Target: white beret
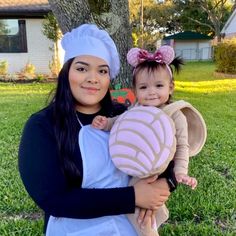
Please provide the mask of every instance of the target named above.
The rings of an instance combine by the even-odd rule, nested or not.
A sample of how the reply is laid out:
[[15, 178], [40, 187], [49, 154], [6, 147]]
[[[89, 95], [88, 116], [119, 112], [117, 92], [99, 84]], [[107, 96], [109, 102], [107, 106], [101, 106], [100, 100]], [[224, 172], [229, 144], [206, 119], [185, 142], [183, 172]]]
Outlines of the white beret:
[[67, 32], [63, 37], [61, 43], [65, 53], [64, 59], [64, 63], [70, 59], [78, 56], [85, 55], [89, 55], [98, 57], [106, 61], [109, 67], [110, 71], [110, 75], [111, 79], [115, 78], [118, 75], [120, 67], [120, 61], [118, 52], [115, 44], [113, 40], [108, 33], [104, 30], [100, 30], [96, 25], [92, 24], [84, 24], [74, 29], [70, 32]]

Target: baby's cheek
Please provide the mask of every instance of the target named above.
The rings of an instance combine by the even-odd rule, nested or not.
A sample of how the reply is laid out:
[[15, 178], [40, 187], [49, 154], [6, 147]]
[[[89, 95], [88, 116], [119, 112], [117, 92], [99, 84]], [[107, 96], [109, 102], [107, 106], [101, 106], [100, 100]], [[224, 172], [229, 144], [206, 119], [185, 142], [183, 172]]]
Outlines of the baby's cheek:
[[138, 98], [138, 102], [139, 104], [143, 104], [145, 101], [145, 99], [143, 98]]

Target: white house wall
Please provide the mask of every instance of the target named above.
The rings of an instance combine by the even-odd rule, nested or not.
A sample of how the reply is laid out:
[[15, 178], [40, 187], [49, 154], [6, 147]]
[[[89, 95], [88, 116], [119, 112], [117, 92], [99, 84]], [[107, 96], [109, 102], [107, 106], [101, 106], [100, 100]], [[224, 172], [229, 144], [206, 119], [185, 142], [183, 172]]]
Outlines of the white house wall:
[[222, 34], [226, 34], [225, 35], [226, 40], [228, 38], [236, 37], [236, 8], [224, 26], [221, 32]]
[[174, 46], [176, 56], [181, 56], [183, 59], [188, 60], [206, 60], [211, 59], [211, 45], [210, 41], [191, 41], [191, 42], [182, 40], [184, 41], [175, 41]]
[[184, 59], [190, 60], [194, 60], [196, 58], [196, 54], [197, 44], [195, 42], [181, 41], [176, 41], [174, 45], [175, 50], [176, 54], [176, 56], [180, 56]]
[[236, 14], [235, 16], [232, 20], [228, 26], [225, 31], [225, 34], [229, 34], [236, 33]]
[[226, 27], [224, 34], [225, 32], [225, 38], [231, 38], [236, 37], [236, 13], [235, 16], [230, 23], [227, 28]]
[[205, 42], [203, 41], [199, 41], [199, 58], [202, 60], [208, 60], [212, 58], [212, 50], [211, 43], [209, 41]]
[[0, 60], [6, 60], [9, 65], [8, 73], [15, 73], [19, 72], [24, 68], [27, 63], [32, 63], [36, 69], [36, 73], [44, 73], [49, 74], [50, 72], [49, 65], [49, 61], [52, 59], [53, 53], [48, 47], [53, 47], [53, 42], [49, 40], [43, 35], [42, 30], [42, 19], [26, 19], [26, 25], [27, 43], [28, 53], [0, 53]]

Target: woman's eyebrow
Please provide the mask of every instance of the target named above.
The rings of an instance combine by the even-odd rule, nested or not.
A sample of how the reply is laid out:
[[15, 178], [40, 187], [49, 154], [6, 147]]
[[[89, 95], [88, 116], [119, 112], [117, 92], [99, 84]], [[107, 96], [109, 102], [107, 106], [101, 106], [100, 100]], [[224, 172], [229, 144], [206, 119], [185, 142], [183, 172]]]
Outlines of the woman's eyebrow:
[[109, 66], [105, 64], [103, 65], [99, 65], [99, 67], [107, 67], [109, 70]]
[[76, 64], [80, 63], [79, 64], [87, 65], [88, 67], [89, 64], [85, 62], [81, 61], [78, 61], [74, 63]]
[[[89, 66], [89, 63], [87, 63], [83, 61], [78, 61], [74, 63], [77, 64], [82, 64], [88, 66]], [[107, 67], [109, 70], [109, 66], [107, 64], [103, 64], [98, 66], [99, 67]]]

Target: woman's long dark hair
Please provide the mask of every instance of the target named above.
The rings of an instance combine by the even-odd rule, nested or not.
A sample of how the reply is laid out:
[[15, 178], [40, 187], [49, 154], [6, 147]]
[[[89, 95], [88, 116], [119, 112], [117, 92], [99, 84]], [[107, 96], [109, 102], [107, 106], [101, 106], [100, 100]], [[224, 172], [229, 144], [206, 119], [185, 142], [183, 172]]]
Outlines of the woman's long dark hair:
[[[65, 63], [58, 76], [58, 81], [56, 90], [53, 98], [50, 105], [53, 107], [54, 130], [57, 142], [58, 147], [61, 166], [63, 172], [68, 179], [71, 185], [77, 185], [81, 183], [81, 174], [75, 162], [74, 155], [75, 147], [78, 141], [78, 122], [76, 116], [76, 112], [75, 108], [76, 104], [76, 101], [72, 94], [70, 87], [69, 80], [69, 71], [74, 58], [72, 58]], [[108, 90], [107, 93], [101, 102], [101, 107], [106, 111], [111, 110], [112, 105], [110, 93]]]

